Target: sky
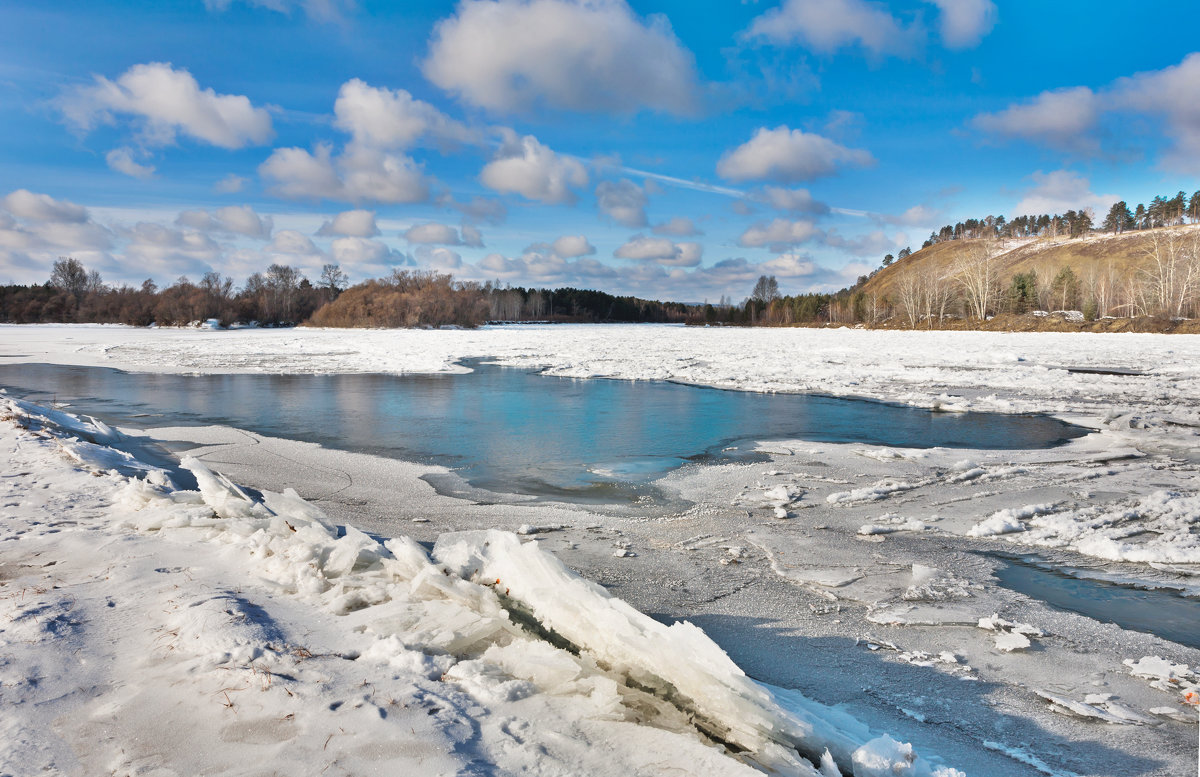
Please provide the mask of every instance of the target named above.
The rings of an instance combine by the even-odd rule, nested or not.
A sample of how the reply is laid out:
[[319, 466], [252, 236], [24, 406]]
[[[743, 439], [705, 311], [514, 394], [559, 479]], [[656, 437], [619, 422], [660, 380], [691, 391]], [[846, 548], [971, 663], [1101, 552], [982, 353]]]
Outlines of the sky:
[[939, 226], [965, 218], [1094, 208], [1099, 220], [1118, 198], [1135, 203], [1200, 187], [1200, 5], [1177, 3], [1168, 14], [1131, 12], [1123, 3], [970, 0], [728, 0], [478, 0], [389, 3], [368, 0], [59, 0], [55, 2], [0, 2], [0, 283], [41, 283], [58, 257], [73, 256], [113, 285], [154, 279], [160, 286], [215, 271], [239, 283], [273, 263], [296, 266], [315, 281], [326, 264], [338, 264], [354, 283], [402, 269], [433, 269], [463, 280], [538, 287], [568, 286], [690, 302], [745, 299], [759, 275], [775, 275], [784, 294], [841, 289], [905, 246], [915, 249]]

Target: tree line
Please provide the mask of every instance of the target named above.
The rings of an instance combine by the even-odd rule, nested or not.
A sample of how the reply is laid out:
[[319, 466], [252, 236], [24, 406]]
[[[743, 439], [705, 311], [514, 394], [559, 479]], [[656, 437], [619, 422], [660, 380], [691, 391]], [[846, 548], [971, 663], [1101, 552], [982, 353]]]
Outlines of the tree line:
[[0, 286], [0, 323], [61, 322], [177, 326], [213, 321], [222, 326], [240, 325], [285, 326], [301, 324], [341, 327], [474, 327], [492, 321], [528, 322], [535, 321], [569, 322], [686, 323], [699, 313], [692, 306], [573, 288], [541, 289], [502, 286], [499, 282], [466, 282], [432, 271], [397, 268], [389, 275], [352, 286], [338, 264], [326, 264], [315, 284], [297, 268], [273, 263], [265, 272], [252, 274], [239, 289], [230, 277], [209, 271], [196, 283], [185, 277], [162, 289], [149, 279], [138, 286], [106, 284], [100, 274], [70, 256], [56, 260], [45, 284]]
[[[974, 218], [943, 226], [922, 243], [926, 247], [952, 240], [990, 238], [1046, 237], [1067, 236], [1073, 238], [1082, 236], [1096, 230], [1092, 208], [1081, 208], [1061, 214], [1022, 215], [1011, 218], [989, 215], [981, 219]], [[1132, 210], [1124, 200], [1114, 203], [1099, 226], [1100, 231], [1118, 233], [1134, 230], [1142, 230], [1200, 222], [1200, 189], [1189, 197], [1183, 190], [1172, 196], [1155, 196], [1148, 206], [1140, 203]]]

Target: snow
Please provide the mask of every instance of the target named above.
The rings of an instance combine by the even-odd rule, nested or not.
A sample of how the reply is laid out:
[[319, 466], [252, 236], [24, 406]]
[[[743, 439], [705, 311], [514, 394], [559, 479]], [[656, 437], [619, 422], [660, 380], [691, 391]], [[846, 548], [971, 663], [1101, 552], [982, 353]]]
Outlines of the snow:
[[[1107, 774], [1177, 775], [1195, 768], [1196, 649], [1059, 610], [997, 584], [998, 553], [1037, 553], [1039, 565], [1085, 568], [1144, 586], [1195, 591], [1200, 564], [1200, 336], [578, 327], [558, 325], [441, 332], [294, 330], [211, 331], [79, 326], [0, 327], [2, 364], [50, 362], [172, 372], [461, 372], [458, 360], [475, 356], [559, 375], [667, 380], [734, 389], [858, 396], [951, 411], [1042, 412], [1089, 426], [1096, 431], [1057, 448], [1033, 451], [910, 449], [798, 440], [761, 441], [761, 460], [681, 467], [653, 484], [673, 499], [671, 507], [498, 503], [477, 492], [468, 500], [432, 487], [448, 470], [217, 427], [114, 429], [89, 418], [86, 398], [67, 410], [13, 404], [0, 430], [0, 628], [0, 773], [172, 773], [244, 773], [258, 763], [298, 773], [666, 773], [745, 774], [798, 757], [802, 773], [867, 772], [878, 755], [899, 775], [909, 768], [906, 742], [926, 769], [1014, 777]], [[428, 553], [438, 544], [513, 570], [471, 580]], [[549, 620], [576, 628], [586, 612], [630, 610], [613, 635], [550, 631]], [[152, 443], [182, 452], [192, 470], [163, 471], [138, 456]], [[506, 551], [491, 557], [471, 532], [499, 528]], [[1143, 375], [1078, 374], [1063, 367], [1136, 370]], [[732, 755], [729, 736], [764, 747]], [[660, 691], [678, 682], [691, 690], [666, 701]]]
[[0, 442], [7, 453], [6, 472], [20, 474], [6, 483], [5, 563], [19, 567], [0, 597], [0, 640], [5, 708], [0, 764], [17, 771], [222, 773], [269, 759], [272, 766], [308, 774], [319, 763], [353, 775], [377, 769], [425, 774], [487, 764], [498, 771], [573, 774], [673, 773], [678, 763], [707, 774], [739, 774], [752, 765], [780, 774], [837, 775], [835, 763], [856, 773], [954, 777], [962, 772], [922, 760], [911, 748], [790, 691], [782, 702], [765, 686], [750, 679], [702, 630], [687, 622], [662, 625], [573, 572], [534, 542], [497, 530], [444, 534], [431, 555], [407, 536], [378, 540], [351, 526], [338, 527], [292, 490], [253, 496], [192, 456], [180, 462], [196, 479], [197, 490], [175, 488], [165, 473], [146, 464], [136, 476], [105, 465], [125, 457], [67, 456], [67, 452], [98, 447], [73, 435], [79, 431], [104, 434], [100, 426], [4, 398]]

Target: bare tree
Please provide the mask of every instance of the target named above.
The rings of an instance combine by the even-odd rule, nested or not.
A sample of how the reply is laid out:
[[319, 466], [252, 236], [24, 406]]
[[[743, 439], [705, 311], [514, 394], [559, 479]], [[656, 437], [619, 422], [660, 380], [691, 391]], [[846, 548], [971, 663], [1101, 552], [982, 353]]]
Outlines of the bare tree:
[[1193, 235], [1189, 240], [1174, 232], [1154, 232], [1149, 235], [1150, 243], [1146, 250], [1147, 263], [1141, 268], [1140, 275], [1143, 282], [1144, 308], [1149, 312], [1172, 317], [1182, 317], [1184, 311], [1200, 289], [1200, 238]]
[[985, 319], [998, 296], [999, 282], [995, 265], [996, 246], [990, 239], [972, 241], [965, 257], [956, 266], [954, 276], [962, 291], [968, 316], [979, 319]]
[[61, 257], [53, 263], [51, 276], [49, 282], [51, 286], [80, 298], [87, 290], [89, 278], [88, 272], [80, 262], [72, 257]]

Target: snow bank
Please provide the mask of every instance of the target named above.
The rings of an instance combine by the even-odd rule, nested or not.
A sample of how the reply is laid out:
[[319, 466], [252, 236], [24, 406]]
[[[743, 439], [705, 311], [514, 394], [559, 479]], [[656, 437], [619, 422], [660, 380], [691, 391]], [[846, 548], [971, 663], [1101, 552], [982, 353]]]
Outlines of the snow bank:
[[[468, 714], [490, 735], [497, 724], [531, 742], [518, 766], [538, 771], [539, 746], [548, 752], [556, 735], [537, 731], [559, 725], [634, 725], [639, 733], [594, 728], [582, 738], [598, 748], [604, 735], [639, 741], [642, 748], [710, 772], [733, 773], [734, 761], [719, 769], [705, 759], [719, 755], [722, 744], [741, 761], [775, 773], [827, 777], [838, 773], [957, 777], [961, 772], [929, 763], [904, 746], [839, 713], [788, 691], [779, 696], [746, 676], [700, 629], [689, 623], [661, 624], [569, 570], [553, 555], [509, 532], [485, 531], [444, 535], [435, 545], [433, 557], [405, 536], [380, 541], [349, 526], [338, 528], [291, 490], [255, 498], [195, 458], [180, 462], [196, 476], [197, 490], [180, 490], [148, 466], [137, 475], [122, 474], [106, 464], [126, 457], [109, 448], [113, 456], [73, 457], [73, 461], [98, 476], [111, 493], [108, 525], [85, 527], [136, 540], [143, 555], [189, 546], [206, 563], [194, 568], [196, 575], [225, 558], [271, 594], [252, 602], [239, 580], [175, 588], [160, 629], [173, 661], [194, 677], [249, 670], [266, 691], [276, 675], [297, 678], [301, 649], [289, 645], [289, 632], [308, 630], [302, 622], [285, 629], [261, 602], [341, 623], [344, 656], [369, 676], [386, 666], [396, 684], [450, 683], [474, 702], [452, 705], [459, 716], [444, 723], [449, 740]], [[79, 419], [0, 398], [2, 412], [29, 432], [6, 426], [5, 431], [50, 450], [74, 452], [89, 444], [72, 435], [93, 428]], [[7, 605], [0, 643], [60, 640], [77, 629], [61, 602]], [[226, 692], [218, 710], [240, 704]]]

